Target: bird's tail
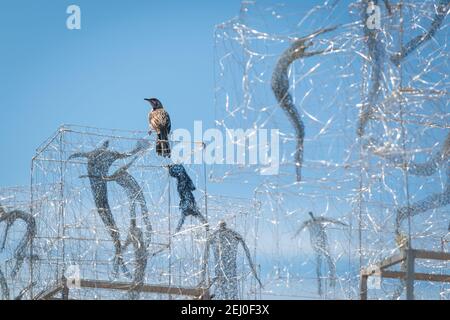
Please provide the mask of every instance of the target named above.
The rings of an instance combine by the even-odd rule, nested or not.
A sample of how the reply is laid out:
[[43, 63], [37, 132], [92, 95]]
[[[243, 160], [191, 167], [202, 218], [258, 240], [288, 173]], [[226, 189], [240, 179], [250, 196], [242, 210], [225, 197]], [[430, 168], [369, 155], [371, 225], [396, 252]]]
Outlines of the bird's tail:
[[164, 133], [162, 133], [158, 135], [158, 139], [156, 143], [156, 150], [157, 154], [164, 157], [169, 157], [170, 159], [171, 153], [170, 144], [168, 139], [168, 135]]

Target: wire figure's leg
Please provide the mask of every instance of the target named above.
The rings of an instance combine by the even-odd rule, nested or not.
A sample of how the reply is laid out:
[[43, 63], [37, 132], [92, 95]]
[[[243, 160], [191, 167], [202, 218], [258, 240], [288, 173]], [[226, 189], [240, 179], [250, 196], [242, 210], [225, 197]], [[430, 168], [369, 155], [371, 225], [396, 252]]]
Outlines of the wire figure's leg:
[[226, 290], [227, 294], [226, 300], [238, 300], [239, 298], [238, 294], [238, 290], [237, 277], [236, 276], [229, 279], [226, 285], [227, 286]]
[[186, 217], [186, 216], [183, 212], [182, 214], [179, 221], [177, 226], [175, 230], [175, 233], [178, 233], [181, 229], [184, 224]]
[[19, 294], [13, 299], [16, 300], [22, 300], [22, 299], [26, 293], [30, 291], [32, 287], [34, 287], [37, 283], [35, 282], [33, 282], [19, 292]]
[[323, 295], [322, 286], [322, 275], [321, 271], [322, 267], [322, 254], [318, 252], [316, 254], [316, 272], [318, 287], [318, 292], [319, 296], [321, 296]]
[[147, 264], [147, 260], [149, 256], [148, 252], [148, 248], [145, 246], [143, 234], [139, 227], [137, 227], [135, 223], [132, 222], [129, 235], [127, 241], [128, 242], [133, 244], [135, 254], [134, 269], [133, 287], [129, 293], [129, 298], [133, 300], [138, 300], [140, 296], [140, 292], [143, 284], [144, 284], [145, 272]]
[[0, 286], [2, 294], [2, 300], [9, 300], [9, 290], [7, 282], [1, 269], [0, 270]]
[[8, 231], [8, 229], [6, 229], [3, 236], [2, 243], [0, 250], [1, 251], [3, 251], [5, 249], [7, 237]]
[[296, 171], [296, 180], [301, 182], [301, 174], [303, 162], [304, 147], [305, 127], [297, 108], [294, 104], [292, 96], [289, 90], [290, 86], [288, 72], [290, 66], [294, 61], [323, 53], [330, 50], [326, 50], [311, 52], [306, 51], [312, 44], [311, 39], [321, 34], [335, 30], [337, 27], [332, 27], [319, 30], [312, 34], [296, 41], [287, 49], [282, 54], [278, 60], [272, 75], [271, 87], [281, 109], [284, 111], [295, 131], [296, 141], [296, 148], [294, 156]]
[[195, 213], [196, 214], [192, 214], [197, 217], [204, 226], [205, 224], [205, 228], [208, 233], [209, 229], [209, 224], [207, 220], [202, 214], [198, 208], [196, 208]]
[[139, 201], [141, 208], [142, 219], [145, 225], [145, 241], [147, 246], [149, 246], [151, 242], [153, 231], [152, 226], [150, 221], [150, 217], [147, 206], [145, 202]]
[[324, 256], [327, 262], [329, 271], [330, 279], [330, 286], [334, 288], [336, 284], [336, 268], [335, 264], [332, 259], [329, 253], [325, 251]]

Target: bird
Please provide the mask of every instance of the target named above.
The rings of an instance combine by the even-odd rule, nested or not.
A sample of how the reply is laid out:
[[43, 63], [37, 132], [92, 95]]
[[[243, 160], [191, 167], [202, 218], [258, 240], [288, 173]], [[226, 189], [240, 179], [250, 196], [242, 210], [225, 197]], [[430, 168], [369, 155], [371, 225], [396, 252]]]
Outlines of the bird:
[[[149, 114], [149, 125], [157, 134], [156, 151], [158, 155], [165, 157], [170, 157], [171, 153], [169, 141], [168, 137], [170, 133], [171, 129], [171, 122], [170, 117], [168, 113], [164, 108], [162, 104], [158, 99], [154, 98], [147, 99], [143, 99], [148, 102], [152, 105], [152, 110]], [[151, 131], [148, 133], [151, 134]]]

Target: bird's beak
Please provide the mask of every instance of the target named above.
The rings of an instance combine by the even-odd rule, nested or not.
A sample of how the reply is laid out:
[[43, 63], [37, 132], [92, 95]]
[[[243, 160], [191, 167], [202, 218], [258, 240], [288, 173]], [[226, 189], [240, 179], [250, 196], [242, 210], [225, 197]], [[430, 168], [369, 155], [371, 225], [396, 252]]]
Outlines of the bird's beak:
[[144, 100], [150, 102], [151, 102], [149, 98], [145, 98]]

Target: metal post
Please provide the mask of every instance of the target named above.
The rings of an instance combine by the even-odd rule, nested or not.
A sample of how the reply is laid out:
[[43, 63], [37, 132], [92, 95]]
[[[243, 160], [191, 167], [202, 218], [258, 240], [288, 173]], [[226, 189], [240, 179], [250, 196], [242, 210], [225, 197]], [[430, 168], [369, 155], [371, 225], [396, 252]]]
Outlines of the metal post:
[[414, 300], [414, 277], [415, 267], [414, 269], [415, 261], [415, 253], [413, 249], [409, 248], [406, 251], [406, 263], [407, 267], [406, 274], [406, 299], [409, 300]]
[[361, 272], [360, 275], [360, 300], [367, 300], [368, 297], [366, 296], [368, 295], [367, 288], [368, 275], [363, 272]]
[[62, 282], [62, 300], [68, 300], [69, 298], [69, 288], [67, 284], [67, 280], [65, 276], [63, 276], [61, 280]]

